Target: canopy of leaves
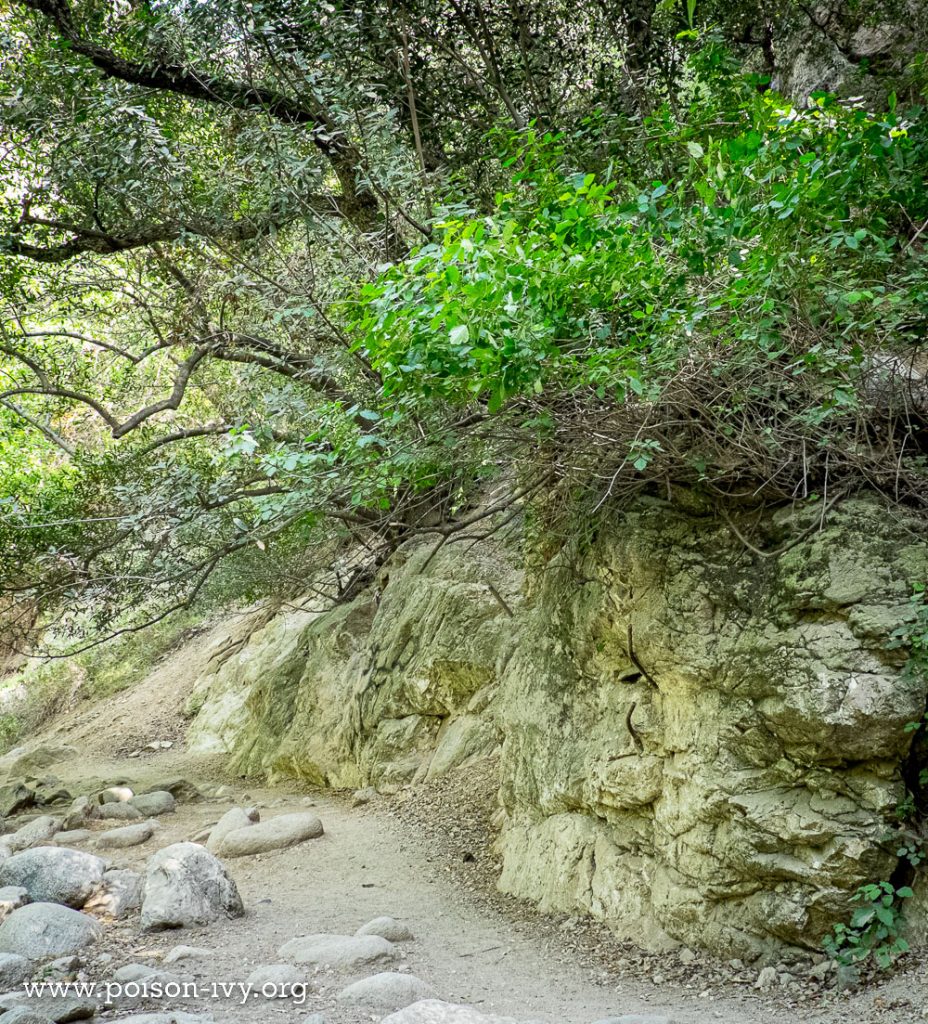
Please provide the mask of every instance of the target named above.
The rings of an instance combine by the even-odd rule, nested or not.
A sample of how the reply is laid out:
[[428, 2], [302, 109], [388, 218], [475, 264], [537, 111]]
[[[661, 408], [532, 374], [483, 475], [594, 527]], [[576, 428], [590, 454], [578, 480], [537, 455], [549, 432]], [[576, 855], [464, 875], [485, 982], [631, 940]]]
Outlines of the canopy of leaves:
[[[832, 499], [861, 484], [924, 505], [922, 347], [928, 306], [924, 26], [898, 3], [837, 5], [827, 18], [800, 5], [645, 1], [524, 4], [519, 0], [387, 0], [357, 5], [228, 0], [208, 4], [91, 0], [11, 0], [0, 8], [0, 576], [6, 598], [66, 651], [145, 624], [195, 600], [319, 591], [336, 600], [352, 593], [407, 538], [480, 538], [492, 511], [508, 515], [537, 495], [569, 517], [643, 489], [697, 488], [708, 501]], [[832, 93], [790, 94], [798, 51], [820, 55]], [[489, 509], [477, 504], [489, 478], [509, 480]]]

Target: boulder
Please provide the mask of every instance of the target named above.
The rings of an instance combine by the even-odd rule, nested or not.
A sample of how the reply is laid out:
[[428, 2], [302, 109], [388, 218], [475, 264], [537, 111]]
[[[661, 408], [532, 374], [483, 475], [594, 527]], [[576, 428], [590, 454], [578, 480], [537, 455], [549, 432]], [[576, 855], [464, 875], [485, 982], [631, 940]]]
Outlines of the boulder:
[[353, 971], [396, 960], [398, 953], [396, 946], [379, 936], [348, 936], [320, 933], [291, 939], [278, 950], [278, 955], [283, 959], [320, 968], [329, 968], [336, 971]]
[[9, 849], [14, 854], [36, 844], [48, 842], [55, 834], [61, 830], [61, 819], [53, 816], [43, 815], [32, 820], [10, 835], [5, 837], [3, 842]]
[[435, 999], [437, 995], [430, 985], [413, 975], [395, 972], [382, 972], [358, 981], [346, 987], [336, 996], [339, 1002], [346, 1004], [383, 1012], [395, 1011], [424, 1000]]
[[0, 991], [7, 992], [21, 985], [32, 973], [34, 966], [31, 960], [19, 954], [13, 953], [0, 953]]
[[157, 852], [148, 862], [143, 889], [141, 923], [143, 930], [152, 930], [205, 925], [224, 917], [242, 916], [244, 908], [236, 886], [221, 862], [203, 847], [192, 843], [178, 843]]
[[33, 960], [49, 959], [75, 953], [99, 939], [102, 933], [100, 924], [87, 915], [55, 903], [36, 902], [15, 910], [0, 925], [0, 952], [16, 953]]
[[370, 921], [358, 929], [355, 934], [359, 936], [368, 935], [379, 936], [392, 942], [412, 941], [415, 937], [408, 926], [388, 916], [381, 916]]
[[10, 763], [7, 772], [9, 778], [22, 777], [27, 777], [77, 754], [75, 747], [64, 744], [44, 743], [19, 753]]
[[84, 906], [84, 910], [97, 916], [120, 920], [130, 912], [139, 908], [141, 903], [142, 877], [137, 872], [125, 869], [113, 869], [105, 872], [102, 883]]
[[111, 829], [99, 834], [94, 843], [95, 847], [101, 849], [123, 849], [142, 844], [150, 839], [154, 834], [158, 824], [150, 820]]
[[55, 845], [62, 846], [68, 846], [77, 845], [88, 841], [93, 837], [93, 833], [88, 829], [74, 829], [56, 833], [51, 840]]
[[99, 807], [97, 815], [100, 819], [107, 820], [130, 821], [143, 819], [142, 812], [137, 808], [126, 802], [113, 802], [103, 804]]
[[41, 1013], [32, 1007], [20, 1005], [10, 1010], [3, 1014], [4, 1024], [54, 1024], [51, 1018]]
[[129, 803], [146, 816], [157, 816], [175, 811], [176, 805], [174, 796], [168, 791], [162, 790], [139, 795], [132, 797]]
[[203, 947], [198, 947], [187, 945], [179, 945], [172, 948], [164, 957], [162, 963], [167, 965], [187, 959], [204, 959], [214, 956], [214, 950]]
[[62, 830], [70, 831], [83, 828], [88, 822], [96, 818], [98, 813], [98, 806], [89, 796], [77, 796], [72, 803], [62, 822]]
[[33, 902], [56, 903], [75, 908], [82, 908], [103, 878], [106, 866], [104, 861], [86, 852], [55, 846], [42, 846], [13, 855], [0, 865], [0, 885], [24, 887]]
[[0, 923], [16, 909], [30, 902], [29, 894], [26, 889], [20, 886], [12, 885], [0, 886]]
[[120, 1019], [119, 1024], [213, 1024], [214, 1017], [205, 1016], [178, 1011], [169, 1012], [134, 1015]]
[[184, 803], [197, 802], [203, 800], [203, 794], [193, 783], [186, 779], [179, 778], [160, 783], [150, 791], [167, 791], [172, 795], [177, 803]]
[[253, 991], [260, 992], [267, 986], [275, 998], [290, 998], [294, 986], [307, 987], [306, 974], [290, 964], [271, 964], [259, 966], [248, 976], [247, 983]]
[[278, 816], [263, 822], [229, 832], [218, 845], [218, 853], [225, 857], [235, 857], [251, 855], [293, 846], [305, 841], [320, 837], [324, 831], [321, 820], [312, 812], [299, 812]]
[[521, 1024], [513, 1018], [484, 1014], [469, 1006], [452, 1004], [432, 999], [419, 1002], [398, 1011], [383, 1019], [382, 1024]]
[[233, 807], [222, 816], [212, 829], [206, 842], [207, 849], [217, 854], [222, 842], [227, 835], [234, 831], [250, 827], [260, 820], [259, 810], [253, 807], [246, 810], [239, 807]]
[[92, 1018], [98, 1008], [96, 1002], [90, 999], [66, 995], [43, 995], [39, 997], [31, 997], [19, 992], [14, 992], [0, 997], [0, 1007], [5, 1011], [2, 1018], [6, 1024], [9, 1019], [8, 1014], [14, 1012], [27, 1011], [43, 1021], [50, 1021], [54, 1024], [63, 1024]]
[[9, 817], [34, 806], [35, 802], [35, 790], [21, 781], [0, 787], [0, 815], [5, 818]]

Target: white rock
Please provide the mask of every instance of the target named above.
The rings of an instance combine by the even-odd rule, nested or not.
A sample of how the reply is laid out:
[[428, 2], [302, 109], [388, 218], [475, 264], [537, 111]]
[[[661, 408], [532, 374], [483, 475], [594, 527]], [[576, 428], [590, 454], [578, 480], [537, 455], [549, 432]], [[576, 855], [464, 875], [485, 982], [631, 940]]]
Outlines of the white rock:
[[172, 948], [165, 956], [162, 962], [166, 965], [172, 964], [176, 962], [188, 959], [203, 959], [208, 958], [214, 955], [214, 950], [206, 948], [187, 945], [179, 945]]
[[62, 823], [61, 819], [53, 816], [44, 815], [34, 819], [10, 835], [4, 837], [3, 842], [10, 850], [14, 854], [36, 844], [48, 842], [61, 828]]
[[266, 985], [268, 989], [266, 997], [283, 998], [289, 998], [293, 993], [293, 987], [297, 986], [298, 991], [307, 988], [306, 973], [289, 964], [271, 964], [259, 966], [248, 976], [247, 983], [254, 991], [261, 992]]
[[149, 820], [107, 830], [98, 835], [93, 845], [99, 849], [124, 849], [139, 845], [151, 839], [158, 826], [157, 822]]
[[31, 960], [21, 955], [13, 953], [0, 953], [0, 989], [7, 991], [19, 986], [31, 975], [34, 966]]

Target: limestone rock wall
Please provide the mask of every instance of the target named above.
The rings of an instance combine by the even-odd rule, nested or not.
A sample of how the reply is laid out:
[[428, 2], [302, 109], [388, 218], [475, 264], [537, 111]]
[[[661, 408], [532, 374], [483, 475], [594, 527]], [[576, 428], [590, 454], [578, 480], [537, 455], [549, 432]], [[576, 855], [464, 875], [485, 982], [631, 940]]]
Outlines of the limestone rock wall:
[[195, 693], [190, 743], [200, 750], [227, 750], [241, 768], [334, 786], [395, 785], [435, 776], [500, 749], [502, 889], [554, 910], [591, 913], [642, 944], [660, 946], [679, 940], [732, 956], [776, 941], [816, 946], [861, 882], [890, 877], [897, 860], [883, 840], [906, 790], [901, 777], [912, 737], [904, 727], [926, 711], [926, 685], [903, 671], [904, 653], [887, 649], [888, 636], [910, 613], [911, 582], [926, 576], [928, 549], [918, 525], [865, 498], [832, 508], [823, 528], [815, 509], [720, 519], [663, 502], [641, 500], [592, 539], [525, 574], [521, 553], [488, 542], [474, 547], [449, 545], [430, 561], [426, 544], [402, 551], [368, 594], [335, 611], [286, 610], [257, 621], [247, 639], [217, 658]]

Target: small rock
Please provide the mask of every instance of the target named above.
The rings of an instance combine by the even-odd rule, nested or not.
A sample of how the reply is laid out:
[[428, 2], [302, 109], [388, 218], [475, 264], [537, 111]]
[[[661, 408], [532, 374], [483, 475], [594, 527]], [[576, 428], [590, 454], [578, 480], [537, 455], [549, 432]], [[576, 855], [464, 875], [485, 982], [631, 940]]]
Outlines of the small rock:
[[293, 987], [297, 985], [298, 991], [305, 988], [307, 984], [304, 972], [289, 964], [272, 964], [259, 966], [248, 976], [247, 983], [255, 991], [261, 992], [266, 985], [269, 992], [273, 993], [275, 998], [289, 998], [293, 993]]
[[17, 909], [0, 924], [0, 952], [16, 953], [34, 960], [41, 960], [75, 953], [98, 939], [102, 933], [101, 926], [92, 918], [75, 910], [53, 903], [37, 902]]
[[178, 974], [142, 963], [129, 963], [113, 972], [113, 979], [123, 985], [131, 983], [145, 983], [149, 985], [157, 983], [161, 985], [174, 984], [182, 984], [193, 980], [191, 976]]
[[179, 1011], [174, 1012], [143, 1014], [120, 1018], [119, 1024], [213, 1024], [213, 1018]]
[[13, 783], [0, 788], [0, 816], [8, 818], [35, 805], [35, 790], [24, 783]]
[[206, 925], [222, 917], [236, 917], [244, 914], [244, 908], [237, 888], [222, 863], [205, 848], [191, 843], [178, 843], [158, 851], [148, 862], [144, 884], [141, 920], [142, 929], [147, 931], [169, 928]]
[[396, 959], [397, 951], [393, 944], [378, 936], [345, 936], [330, 934], [315, 934], [291, 939], [279, 949], [278, 954], [282, 959], [323, 968], [327, 967], [337, 971], [357, 970]]
[[150, 820], [108, 830], [100, 834], [93, 845], [100, 849], [124, 849], [139, 845], [149, 840], [154, 834], [158, 824]]
[[100, 819], [107, 820], [130, 821], [143, 819], [142, 812], [137, 808], [126, 802], [113, 802], [103, 804], [99, 807], [98, 816]]
[[380, 1024], [520, 1024], [514, 1018], [486, 1015], [469, 1006], [452, 1004], [436, 1000], [426, 1000], [414, 1004], [384, 1018]]
[[760, 971], [754, 985], [754, 989], [764, 990], [768, 990], [777, 984], [778, 976], [777, 969], [771, 966], [767, 966]]
[[225, 857], [241, 857], [290, 847], [305, 841], [320, 837], [324, 832], [321, 820], [310, 812], [298, 812], [279, 816], [256, 824], [229, 832], [218, 845], [218, 852]]
[[9, 858], [0, 865], [0, 885], [23, 887], [33, 902], [56, 903], [75, 908], [82, 908], [102, 879], [107, 866], [103, 860], [86, 852], [53, 846], [44, 846], [24, 851]]
[[355, 934], [359, 936], [366, 935], [372, 935], [379, 936], [392, 942], [410, 941], [414, 939], [413, 933], [407, 926], [388, 916], [383, 916], [374, 919], [359, 928]]
[[851, 990], [857, 987], [860, 982], [860, 971], [856, 966], [852, 965], [839, 964], [836, 973], [836, 980], [837, 990], [840, 992]]
[[179, 945], [172, 948], [165, 956], [162, 962], [167, 965], [186, 959], [204, 959], [214, 955], [214, 951], [208, 948], [185, 945]]
[[354, 808], [368, 804], [377, 797], [377, 790], [371, 787], [367, 787], [355, 791], [352, 795], [351, 806]]
[[339, 1002], [385, 1012], [396, 1011], [417, 1002], [436, 998], [436, 994], [430, 986], [414, 975], [392, 972], [383, 972], [350, 984], [338, 994], [337, 998]]
[[677, 955], [680, 962], [684, 965], [692, 965], [697, 959], [697, 954], [690, 948], [685, 947], [680, 949]]
[[93, 833], [88, 829], [73, 829], [59, 832], [52, 838], [52, 842], [56, 845], [61, 846], [71, 846], [80, 844], [88, 841], [93, 837]]
[[143, 814], [147, 816], [157, 816], [174, 812], [176, 808], [176, 802], [174, 796], [166, 790], [161, 790], [135, 796], [128, 802]]

